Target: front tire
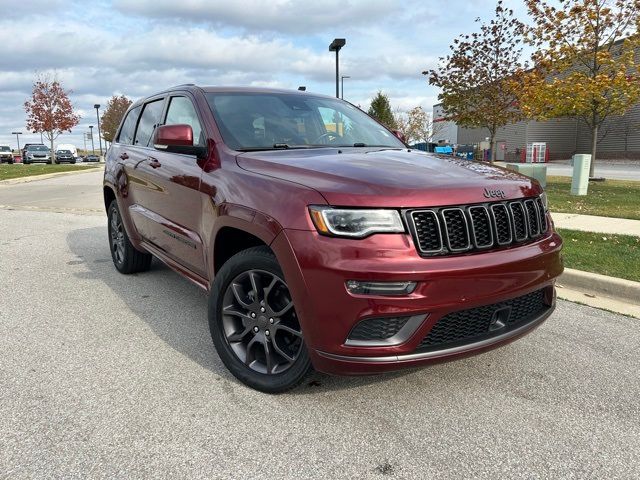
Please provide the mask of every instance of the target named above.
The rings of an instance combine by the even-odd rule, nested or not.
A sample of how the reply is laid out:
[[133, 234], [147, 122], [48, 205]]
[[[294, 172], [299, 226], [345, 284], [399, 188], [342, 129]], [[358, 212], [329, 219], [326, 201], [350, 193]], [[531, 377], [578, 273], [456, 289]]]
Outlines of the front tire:
[[242, 382], [254, 389], [268, 393], [279, 393], [292, 389], [302, 382], [311, 368], [311, 363], [291, 296], [282, 271], [272, 251], [267, 246], [250, 248], [235, 255], [224, 264], [214, 279], [209, 300], [209, 323], [212, 340], [222, 361], [232, 374]]
[[115, 199], [110, 204], [108, 211], [108, 229], [110, 249], [114, 265], [119, 272], [124, 274], [128, 274], [147, 271], [150, 267], [152, 259], [152, 255], [148, 253], [142, 252], [134, 248], [129, 239], [120, 213]]

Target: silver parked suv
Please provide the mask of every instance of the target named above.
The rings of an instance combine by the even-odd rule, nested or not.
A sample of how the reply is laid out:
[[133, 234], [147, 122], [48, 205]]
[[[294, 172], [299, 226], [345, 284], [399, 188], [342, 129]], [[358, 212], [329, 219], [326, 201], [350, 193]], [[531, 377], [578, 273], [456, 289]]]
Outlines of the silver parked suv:
[[31, 144], [26, 147], [24, 151], [23, 162], [25, 164], [29, 164], [38, 162], [50, 164], [52, 163], [51, 156], [51, 152], [49, 148], [44, 145], [40, 144]]

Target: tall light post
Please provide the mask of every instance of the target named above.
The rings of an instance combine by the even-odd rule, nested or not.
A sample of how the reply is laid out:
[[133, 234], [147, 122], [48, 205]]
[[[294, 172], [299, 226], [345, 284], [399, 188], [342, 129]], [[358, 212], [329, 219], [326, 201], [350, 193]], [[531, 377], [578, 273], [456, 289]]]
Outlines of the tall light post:
[[346, 78], [348, 79], [352, 77], [348, 76], [341, 76], [341, 99], [344, 99], [344, 79]]
[[90, 132], [91, 142], [92, 150], [92, 154], [95, 155], [94, 141], [93, 138], [93, 125], [91, 125], [89, 126]]
[[94, 108], [96, 109], [97, 121], [98, 132], [100, 151], [100, 155], [102, 158], [103, 153], [101, 139], [100, 124], [99, 111], [100, 105], [98, 104], [94, 104]]
[[329, 46], [329, 51], [335, 51], [336, 55], [336, 98], [340, 98], [339, 85], [339, 53], [340, 49], [346, 45], [346, 40], [343, 38], [335, 38]]
[[17, 142], [18, 148], [18, 152], [21, 156], [20, 150], [20, 146], [19, 137], [20, 134], [21, 136], [22, 132], [12, 132], [12, 135], [16, 135]]

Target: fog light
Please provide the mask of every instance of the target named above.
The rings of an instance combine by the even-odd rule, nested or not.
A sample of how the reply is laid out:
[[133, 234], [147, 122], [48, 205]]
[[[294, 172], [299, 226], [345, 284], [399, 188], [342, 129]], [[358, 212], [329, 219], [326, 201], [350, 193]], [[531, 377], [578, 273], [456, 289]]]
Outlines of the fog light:
[[364, 281], [348, 280], [346, 283], [347, 290], [352, 294], [365, 295], [384, 295], [393, 296], [406, 295], [411, 293], [415, 290], [417, 283], [412, 281], [398, 282], [376, 282]]

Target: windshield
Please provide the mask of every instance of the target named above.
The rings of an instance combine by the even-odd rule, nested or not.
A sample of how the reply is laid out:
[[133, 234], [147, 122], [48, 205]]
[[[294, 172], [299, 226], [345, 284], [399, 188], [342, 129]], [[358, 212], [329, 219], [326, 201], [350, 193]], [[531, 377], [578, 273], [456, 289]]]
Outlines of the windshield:
[[379, 147], [404, 148], [404, 146], [394, 135], [357, 108], [346, 102], [336, 99], [320, 97], [304, 94], [270, 93], [208, 93], [206, 96], [226, 145], [236, 150], [264, 150], [278, 148], [345, 147]]
[[0, 146], [0, 151], [6, 152], [11, 151], [10, 147], [6, 146]]
[[48, 152], [49, 150], [46, 146], [42, 145], [38, 146], [37, 145], [35, 146], [30, 146], [26, 149], [29, 151], [37, 151]]
[[72, 153], [68, 150], [59, 150], [55, 153], [62, 154], [67, 154]]

